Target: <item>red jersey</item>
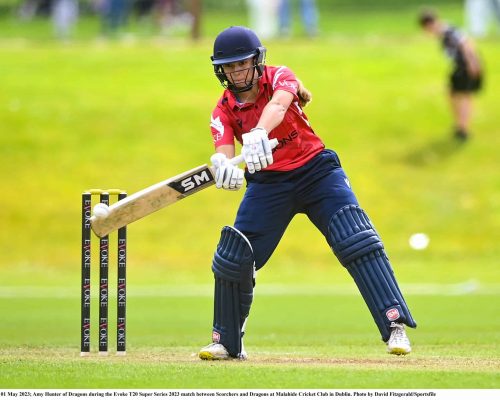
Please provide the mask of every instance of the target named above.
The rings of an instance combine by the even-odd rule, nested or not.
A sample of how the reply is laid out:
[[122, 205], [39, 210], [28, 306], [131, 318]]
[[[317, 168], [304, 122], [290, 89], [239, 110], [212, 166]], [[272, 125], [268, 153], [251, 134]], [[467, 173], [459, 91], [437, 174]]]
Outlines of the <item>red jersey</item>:
[[254, 103], [239, 103], [234, 94], [227, 89], [224, 92], [213, 112], [211, 118], [211, 130], [214, 142], [216, 148], [222, 145], [234, 145], [234, 138], [242, 144], [242, 135], [248, 132], [257, 125], [263, 109], [272, 97], [275, 90], [284, 90], [293, 94], [294, 99], [288, 109], [282, 122], [269, 133], [269, 138], [277, 138], [280, 142], [273, 152], [274, 163], [266, 168], [267, 171], [290, 171], [303, 165], [324, 149], [324, 145], [319, 137], [315, 134], [310, 125], [307, 117], [299, 104], [299, 100], [297, 95], [298, 85], [297, 79], [291, 70], [284, 66], [278, 67], [266, 66], [262, 76], [258, 82], [259, 88], [259, 93]]

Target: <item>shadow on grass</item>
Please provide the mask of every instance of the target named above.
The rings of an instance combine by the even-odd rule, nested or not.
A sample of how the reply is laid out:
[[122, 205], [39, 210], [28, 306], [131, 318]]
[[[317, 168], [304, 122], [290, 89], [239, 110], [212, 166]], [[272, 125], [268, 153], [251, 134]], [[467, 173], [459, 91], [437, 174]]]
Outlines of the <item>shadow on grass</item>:
[[445, 138], [441, 138], [428, 143], [419, 148], [412, 149], [404, 158], [405, 162], [411, 165], [418, 166], [424, 166], [438, 163], [447, 159], [461, 151], [467, 143], [465, 141], [459, 140], [453, 137], [447, 137]]

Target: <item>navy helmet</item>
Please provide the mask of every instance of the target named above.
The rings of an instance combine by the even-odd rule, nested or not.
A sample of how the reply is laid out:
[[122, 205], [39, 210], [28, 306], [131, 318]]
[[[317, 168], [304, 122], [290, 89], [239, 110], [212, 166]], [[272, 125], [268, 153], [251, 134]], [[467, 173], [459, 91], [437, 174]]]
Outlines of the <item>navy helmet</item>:
[[[257, 80], [263, 75], [266, 50], [262, 45], [256, 34], [248, 28], [240, 26], [231, 26], [220, 33], [216, 38], [214, 43], [213, 54], [211, 58], [215, 74], [220, 81], [223, 87], [227, 88], [235, 93], [243, 92], [250, 90], [255, 83], [255, 72], [257, 72]], [[251, 78], [245, 86], [237, 87], [230, 82], [224, 72], [223, 65], [249, 59], [253, 57], [254, 63]]]

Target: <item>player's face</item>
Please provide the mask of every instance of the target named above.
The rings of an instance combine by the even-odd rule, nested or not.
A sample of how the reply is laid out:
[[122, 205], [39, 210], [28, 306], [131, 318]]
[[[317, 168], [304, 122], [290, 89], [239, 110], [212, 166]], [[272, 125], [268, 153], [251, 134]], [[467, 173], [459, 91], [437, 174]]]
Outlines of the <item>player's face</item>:
[[428, 34], [435, 35], [439, 33], [439, 25], [435, 22], [430, 22], [424, 26], [424, 29]]
[[244, 87], [252, 82], [254, 78], [254, 62], [253, 57], [245, 60], [239, 61], [232, 63], [224, 64], [223, 67], [224, 72], [229, 81], [236, 87]]

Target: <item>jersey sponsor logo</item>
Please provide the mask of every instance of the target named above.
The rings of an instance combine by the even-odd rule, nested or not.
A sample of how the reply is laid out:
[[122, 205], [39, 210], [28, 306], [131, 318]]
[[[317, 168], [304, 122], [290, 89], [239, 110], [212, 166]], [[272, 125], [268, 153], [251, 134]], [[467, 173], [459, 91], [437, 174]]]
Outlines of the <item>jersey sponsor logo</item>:
[[389, 321], [394, 321], [401, 317], [397, 308], [392, 308], [387, 311], [386, 310], [386, 315]]
[[279, 81], [276, 86], [279, 87], [279, 86], [284, 87], [292, 88], [295, 91], [297, 91], [297, 86], [294, 82], [286, 81]]
[[210, 126], [217, 132], [212, 132], [214, 142], [216, 142], [222, 139], [224, 135], [224, 126], [221, 121], [219, 116], [214, 119], [212, 115], [211, 117], [211, 121]]
[[168, 184], [171, 188], [184, 195], [188, 195], [200, 189], [213, 183], [214, 178], [208, 166], [200, 171], [195, 172], [191, 175], [172, 182]]
[[288, 136], [284, 137], [278, 139], [279, 142], [277, 147], [274, 150], [273, 148], [273, 152], [279, 148], [281, 149], [282, 148], [292, 143], [298, 136], [298, 132], [294, 130]]
[[285, 87], [292, 88], [296, 93], [298, 88], [298, 87], [297, 83], [293, 81], [283, 80], [279, 80], [285, 71], [286, 67], [282, 66], [280, 67], [279, 67], [274, 76], [272, 86], [273, 90], [276, 90], [276, 88], [281, 87]]

